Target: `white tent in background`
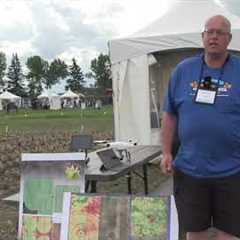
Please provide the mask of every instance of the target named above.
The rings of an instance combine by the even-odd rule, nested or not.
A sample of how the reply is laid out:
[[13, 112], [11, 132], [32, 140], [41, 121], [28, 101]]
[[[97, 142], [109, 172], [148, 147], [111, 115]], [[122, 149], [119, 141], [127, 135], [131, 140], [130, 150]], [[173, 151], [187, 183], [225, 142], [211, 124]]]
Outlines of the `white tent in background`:
[[61, 109], [61, 99], [59, 95], [55, 94], [52, 93], [50, 99], [50, 109], [53, 110], [57, 110]]
[[69, 89], [70, 90], [67, 90], [62, 96], [61, 94], [61, 98], [71, 98], [71, 99], [75, 98], [79, 98], [78, 94], [75, 93]]
[[69, 89], [70, 90], [68, 90], [62, 95], [61, 96], [61, 100], [63, 103], [63, 107], [66, 108], [73, 108], [78, 106], [80, 97], [79, 96], [79, 95], [75, 93]]
[[126, 38], [113, 40], [109, 42], [110, 57], [112, 65], [113, 87], [114, 117], [114, 124], [115, 140], [122, 141], [132, 139], [137, 141], [141, 144], [160, 144], [160, 123], [159, 119], [161, 114], [164, 92], [166, 88], [171, 71], [180, 60], [188, 56], [191, 56], [202, 51], [201, 33], [203, 29], [204, 22], [210, 17], [214, 15], [219, 14], [226, 16], [232, 23], [233, 40], [228, 48], [238, 54], [240, 50], [240, 18], [232, 14], [212, 0], [183, 0], [177, 2], [166, 14], [142, 30]]
[[85, 98], [85, 95], [81, 93], [78, 93], [78, 96], [81, 98]]
[[61, 101], [60, 96], [54, 93], [53, 93], [46, 91], [42, 93], [37, 97], [37, 98], [44, 103], [49, 104], [49, 108], [52, 110], [56, 110], [61, 109]]
[[49, 93], [45, 92], [42, 93], [36, 98], [40, 99], [49, 98], [50, 97]]
[[0, 99], [5, 100], [16, 101], [21, 99], [21, 97], [11, 93], [7, 91], [4, 91], [4, 92], [0, 94]]
[[69, 89], [70, 90], [67, 90], [62, 96], [61, 94], [61, 98], [80, 98], [78, 97], [83, 98], [86, 96], [83, 94], [79, 93], [75, 93]]
[[4, 92], [0, 94], [0, 110], [4, 109], [3, 108], [3, 104], [4, 100], [6, 102], [14, 102], [17, 107], [20, 107], [21, 105], [21, 97], [11, 93], [12, 92], [5, 91]]

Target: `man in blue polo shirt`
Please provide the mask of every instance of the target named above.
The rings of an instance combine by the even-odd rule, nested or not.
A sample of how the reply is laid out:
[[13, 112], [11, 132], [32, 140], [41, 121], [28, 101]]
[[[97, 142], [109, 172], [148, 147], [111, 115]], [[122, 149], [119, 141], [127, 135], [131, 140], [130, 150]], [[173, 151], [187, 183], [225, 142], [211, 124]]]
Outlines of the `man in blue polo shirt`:
[[[162, 123], [163, 155], [161, 166], [164, 173], [174, 175], [174, 193], [180, 225], [187, 233], [187, 240], [203, 240], [208, 239], [208, 228], [212, 226], [217, 229], [217, 240], [229, 240], [240, 236], [240, 109], [240, 59], [228, 53], [227, 48], [232, 38], [230, 21], [223, 16], [217, 15], [207, 20], [202, 36], [204, 50], [203, 54], [187, 59], [177, 65], [172, 75], [166, 96]], [[173, 162], [172, 148], [175, 135], [179, 136], [180, 148]]]

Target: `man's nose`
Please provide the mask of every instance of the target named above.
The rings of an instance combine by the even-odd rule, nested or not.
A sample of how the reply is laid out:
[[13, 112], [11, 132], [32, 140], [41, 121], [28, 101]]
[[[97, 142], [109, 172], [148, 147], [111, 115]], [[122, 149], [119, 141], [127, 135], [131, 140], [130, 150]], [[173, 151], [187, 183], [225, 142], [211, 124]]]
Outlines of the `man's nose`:
[[219, 36], [217, 32], [218, 31], [213, 31], [212, 37], [217, 38]]

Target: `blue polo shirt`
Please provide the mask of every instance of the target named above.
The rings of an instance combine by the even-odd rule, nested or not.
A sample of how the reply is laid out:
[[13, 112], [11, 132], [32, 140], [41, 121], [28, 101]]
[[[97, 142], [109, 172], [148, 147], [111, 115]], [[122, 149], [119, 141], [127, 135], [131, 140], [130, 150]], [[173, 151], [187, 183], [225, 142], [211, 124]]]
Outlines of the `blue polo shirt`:
[[[240, 172], [240, 58], [231, 55], [223, 68], [211, 68], [204, 64], [202, 54], [194, 57], [189, 58], [178, 64], [172, 74], [165, 100], [164, 107], [164, 111], [175, 115], [178, 120], [178, 134], [181, 144], [179, 151], [174, 162], [174, 166], [178, 169], [189, 175], [201, 178], [230, 176], [236, 173]], [[197, 103], [194, 101], [198, 84], [207, 76], [212, 76], [212, 81], [219, 85], [215, 103], [213, 105]]]

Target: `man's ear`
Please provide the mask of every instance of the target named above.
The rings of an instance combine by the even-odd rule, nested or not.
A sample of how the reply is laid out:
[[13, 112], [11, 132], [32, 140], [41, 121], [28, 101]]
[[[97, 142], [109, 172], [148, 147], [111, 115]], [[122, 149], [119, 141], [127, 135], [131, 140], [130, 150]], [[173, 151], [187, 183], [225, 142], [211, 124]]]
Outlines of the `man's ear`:
[[232, 34], [230, 32], [229, 41], [233, 40], [232, 39]]
[[202, 32], [201, 34], [202, 40], [204, 36], [204, 32]]

